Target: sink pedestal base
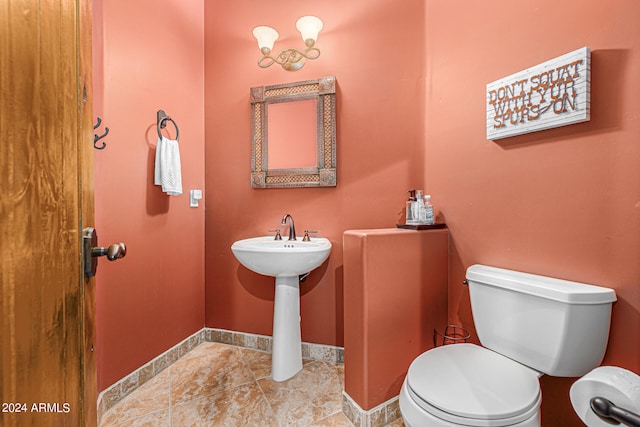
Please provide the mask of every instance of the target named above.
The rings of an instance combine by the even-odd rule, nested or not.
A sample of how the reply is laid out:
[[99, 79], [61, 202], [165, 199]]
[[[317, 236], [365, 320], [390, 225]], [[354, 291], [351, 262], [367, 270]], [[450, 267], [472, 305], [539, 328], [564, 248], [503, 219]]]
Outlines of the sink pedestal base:
[[300, 297], [298, 276], [290, 277], [276, 277], [272, 350], [272, 370], [271, 374], [274, 381], [284, 381], [292, 377], [302, 369], [301, 333], [300, 328]]

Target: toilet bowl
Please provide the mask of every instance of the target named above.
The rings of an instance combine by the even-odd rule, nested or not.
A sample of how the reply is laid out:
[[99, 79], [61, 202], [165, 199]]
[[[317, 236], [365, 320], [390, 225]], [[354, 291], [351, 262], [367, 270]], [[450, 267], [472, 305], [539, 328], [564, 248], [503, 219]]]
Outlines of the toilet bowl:
[[[541, 396], [537, 372], [508, 358], [474, 344], [458, 344], [436, 348], [421, 355], [412, 363], [401, 389], [400, 408], [408, 426], [441, 426], [462, 425], [485, 426], [539, 426], [538, 410], [540, 405]], [[430, 420], [427, 425], [425, 419]]]
[[558, 376], [580, 376], [599, 365], [605, 353], [609, 329], [611, 306], [616, 299], [614, 290], [606, 288], [474, 264], [467, 271], [474, 323], [482, 346], [474, 344], [457, 344], [434, 348], [418, 356], [411, 364], [400, 392], [399, 403], [401, 413], [406, 427], [456, 426], [502, 426], [539, 427], [541, 396], [539, 377], [543, 374]]

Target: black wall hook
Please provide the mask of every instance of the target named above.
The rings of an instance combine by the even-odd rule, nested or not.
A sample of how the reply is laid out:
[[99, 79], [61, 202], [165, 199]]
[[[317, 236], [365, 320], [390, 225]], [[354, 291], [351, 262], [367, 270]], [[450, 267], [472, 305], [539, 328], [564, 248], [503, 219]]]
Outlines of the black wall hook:
[[[101, 150], [105, 148], [107, 144], [103, 141], [101, 145], [99, 147], [97, 144], [98, 141], [105, 137], [106, 137], [109, 132], [109, 128], [105, 126], [105, 130], [103, 134], [101, 135], [94, 134], [94, 148]], [[101, 117], [97, 117], [97, 123], [93, 126], [94, 130], [100, 126], [102, 121]]]

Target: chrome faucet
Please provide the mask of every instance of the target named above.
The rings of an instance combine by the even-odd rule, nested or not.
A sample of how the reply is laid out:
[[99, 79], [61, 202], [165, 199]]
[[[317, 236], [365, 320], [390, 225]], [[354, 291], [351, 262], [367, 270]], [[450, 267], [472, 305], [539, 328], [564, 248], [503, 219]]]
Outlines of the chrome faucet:
[[287, 221], [288, 218], [289, 220], [289, 235], [288, 240], [296, 240], [296, 234], [295, 230], [294, 221], [291, 215], [289, 214], [285, 214], [282, 219], [281, 224], [285, 225]]

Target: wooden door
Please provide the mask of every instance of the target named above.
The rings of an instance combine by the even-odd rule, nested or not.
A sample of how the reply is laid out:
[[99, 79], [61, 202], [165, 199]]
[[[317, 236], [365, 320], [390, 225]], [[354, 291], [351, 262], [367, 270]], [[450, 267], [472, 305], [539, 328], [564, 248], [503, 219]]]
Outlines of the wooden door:
[[0, 278], [2, 293], [0, 304], [2, 363], [0, 367], [0, 426], [91, 426], [96, 424], [96, 377], [94, 351], [94, 281], [84, 280], [82, 264], [82, 228], [93, 223], [93, 137], [91, 103], [91, 12], [89, 0], [1, 0], [0, 7]]

